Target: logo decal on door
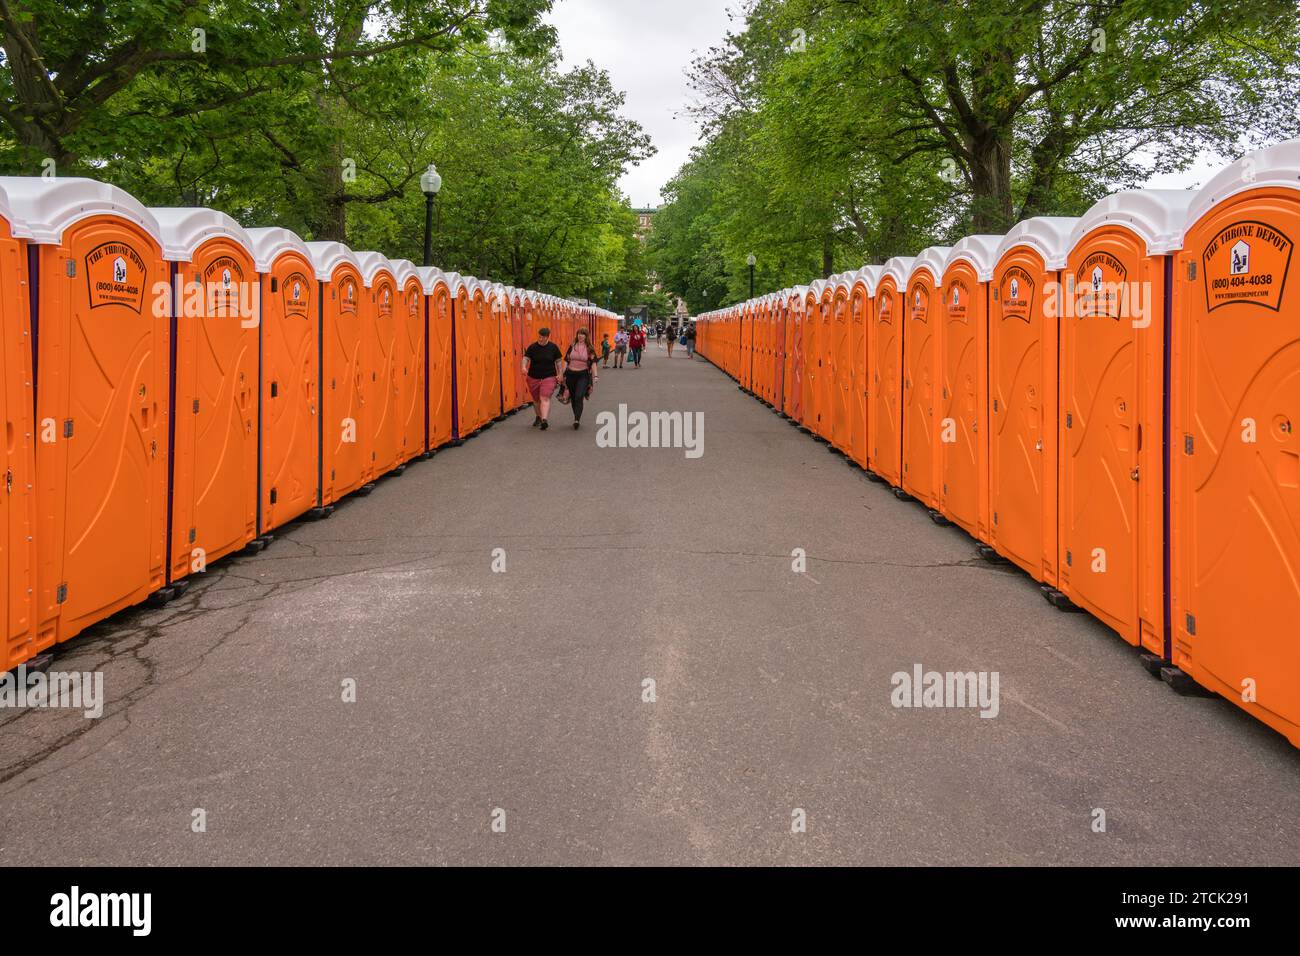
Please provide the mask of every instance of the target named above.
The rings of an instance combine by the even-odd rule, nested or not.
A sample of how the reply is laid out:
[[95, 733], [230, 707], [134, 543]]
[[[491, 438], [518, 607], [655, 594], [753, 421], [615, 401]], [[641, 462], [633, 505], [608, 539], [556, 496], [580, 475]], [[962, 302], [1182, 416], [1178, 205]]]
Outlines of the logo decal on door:
[[140, 313], [142, 308], [147, 272], [143, 258], [129, 244], [114, 241], [101, 244], [90, 251], [84, 259], [90, 309], [111, 305], [121, 305]]
[[1034, 297], [1035, 285], [1033, 278], [1023, 267], [1012, 266], [1003, 274], [1000, 301], [1004, 318], [1017, 318], [1029, 322]]
[[1204, 285], [1208, 312], [1223, 306], [1236, 303], [1258, 305], [1279, 312], [1293, 250], [1293, 241], [1280, 231], [1264, 222], [1242, 219], [1225, 227], [1208, 242], [1202, 254]]
[[310, 286], [306, 277], [300, 273], [293, 273], [283, 285], [283, 304], [286, 317], [301, 318], [307, 318], [310, 304], [309, 299], [309, 292]]

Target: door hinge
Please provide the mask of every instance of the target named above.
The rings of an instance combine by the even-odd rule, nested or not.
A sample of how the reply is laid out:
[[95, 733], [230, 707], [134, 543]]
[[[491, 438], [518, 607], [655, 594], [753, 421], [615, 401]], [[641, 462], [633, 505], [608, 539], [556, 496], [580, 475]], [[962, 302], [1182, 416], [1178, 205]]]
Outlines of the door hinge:
[[995, 412], [999, 411], [999, 402], [996, 398], [993, 401], [993, 411]]
[[76, 262], [74, 259], [67, 259], [65, 271], [67, 277], [75, 277], [77, 273]]
[[273, 381], [270, 385], [270, 397], [275, 399], [278, 395], [278, 382]]
[[998, 525], [998, 512], [995, 511], [993, 514], [993, 521], [994, 525]]
[[74, 420], [70, 418], [65, 420], [63, 426], [63, 433], [65, 438], [69, 438], [73, 436], [74, 430]]
[[196, 540], [196, 528], [192, 527], [188, 533], [188, 539], [189, 543], [194, 543]]
[[1065, 556], [1065, 562], [1067, 566], [1072, 566], [1072, 552], [1067, 549]]
[[6, 487], [6, 491], [11, 493], [13, 485], [13, 474], [12, 470], [7, 470], [5, 478]]
[[1185, 435], [1184, 450], [1185, 455], [1193, 455], [1194, 451], [1194, 440], [1192, 435]]
[[1197, 266], [1195, 260], [1189, 260], [1187, 263], [1187, 277], [1188, 281], [1194, 281], [1197, 276]]
[[66, 602], [68, 594], [68, 584], [65, 582], [58, 585], [56, 591], [56, 603], [61, 604]]
[[1196, 636], [1196, 619], [1193, 614], [1187, 613], [1185, 617], [1186, 630], [1189, 635]]
[[1140, 466], [1137, 466], [1132, 469], [1130, 476], [1131, 480], [1136, 482], [1140, 480]]
[[270, 491], [269, 501], [273, 505], [277, 503], [277, 489], [273, 487]]
[[1067, 429], [1072, 428], [1072, 413], [1067, 413], [1065, 419], [1065, 425]]
[[192, 410], [195, 415], [199, 413], [200, 404], [199, 399], [195, 398], [192, 403]]

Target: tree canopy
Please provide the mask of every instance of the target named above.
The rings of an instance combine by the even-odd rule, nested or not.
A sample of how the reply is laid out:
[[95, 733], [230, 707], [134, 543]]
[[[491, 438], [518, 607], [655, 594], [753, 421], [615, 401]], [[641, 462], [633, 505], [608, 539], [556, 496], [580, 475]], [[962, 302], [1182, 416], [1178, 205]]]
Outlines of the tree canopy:
[[623, 96], [595, 65], [562, 69], [553, 31], [541, 21], [552, 0], [300, 0], [289, 5], [261, 0], [139, 0], [118, 6], [62, 0], [0, 0], [0, 168], [11, 175], [87, 175], [120, 185], [149, 205], [209, 205], [249, 225], [286, 225], [309, 239], [334, 239], [420, 261], [425, 207], [418, 176], [434, 162], [445, 180], [437, 204], [434, 263], [446, 269], [618, 307], [637, 299], [646, 284], [642, 246], [635, 236], [635, 217], [616, 184], [626, 168], [654, 152], [642, 129], [622, 114]]
[[747, 254], [757, 255], [760, 292], [982, 232], [1001, 232], [1031, 215], [1077, 215], [1110, 190], [1140, 186], [1154, 174], [1182, 170], [1207, 153], [1224, 156], [1300, 134], [1299, 7], [1291, 0], [976, 0], [950, 3], [916, 0], [749, 0], [740, 27], [694, 64], [695, 112], [707, 138], [669, 187], [669, 205], [658, 214], [651, 259], [668, 286], [698, 311], [747, 297]]

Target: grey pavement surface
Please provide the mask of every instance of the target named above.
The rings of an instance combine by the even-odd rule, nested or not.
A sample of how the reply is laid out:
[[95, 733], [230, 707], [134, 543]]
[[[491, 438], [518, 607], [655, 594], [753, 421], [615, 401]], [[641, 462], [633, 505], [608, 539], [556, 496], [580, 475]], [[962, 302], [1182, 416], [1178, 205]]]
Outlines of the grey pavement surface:
[[[562, 406], [545, 435], [523, 413], [344, 504], [329, 521], [292, 525], [262, 554], [216, 564], [173, 606], [123, 613], [61, 649], [55, 668], [104, 671], [109, 705], [100, 721], [62, 710], [0, 711], [0, 864], [1298, 864], [1300, 855], [1300, 752], [1223, 700], [1180, 697], [1139, 668], [1134, 650], [1087, 616], [1054, 611], [1023, 574], [983, 563], [961, 531], [940, 527], [742, 393], [719, 371], [678, 351], [671, 361], [652, 343], [643, 369], [606, 370], [580, 433]], [[631, 409], [703, 411], [704, 457], [689, 461], [680, 449], [598, 449], [595, 414], [625, 401]], [[998, 671], [1002, 706], [993, 720], [970, 709], [894, 709], [890, 676], [919, 664], [928, 670]], [[807, 550], [808, 573], [792, 573], [792, 549]], [[806, 811], [807, 832], [791, 833], [795, 808]], [[206, 833], [191, 832], [194, 810], [206, 811]], [[357, 702], [342, 701], [344, 680], [356, 680]], [[506, 572], [492, 572], [495, 548], [505, 549]], [[1094, 809], [1106, 811], [1106, 833], [1093, 832]], [[656, 702], [642, 701], [644, 679], [656, 681]], [[504, 809], [505, 832], [492, 832], [494, 808]]]

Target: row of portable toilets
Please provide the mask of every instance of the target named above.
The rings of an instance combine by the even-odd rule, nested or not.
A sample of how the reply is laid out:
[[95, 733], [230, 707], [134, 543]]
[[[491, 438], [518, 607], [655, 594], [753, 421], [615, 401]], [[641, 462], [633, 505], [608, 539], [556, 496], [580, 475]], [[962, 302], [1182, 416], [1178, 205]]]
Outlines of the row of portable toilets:
[[1139, 190], [1108, 196], [1080, 218], [1033, 218], [1002, 236], [980, 235], [704, 315], [697, 322], [697, 349], [750, 393], [869, 472], [976, 539], [986, 557], [1014, 562], [1060, 607], [1084, 609], [1143, 651], [1143, 662], [1177, 687], [1190, 679], [1232, 701], [1300, 745], [1300, 366], [1300, 263], [1294, 258], [1294, 238], [1300, 234], [1300, 139], [1249, 155], [1221, 172], [1199, 191]]
[[324, 517], [348, 494], [368, 491], [376, 479], [474, 434], [528, 403], [521, 355], [543, 325], [563, 344], [582, 326], [597, 336], [615, 331], [618, 318], [603, 310], [351, 249], [337, 242], [308, 242], [283, 228], [243, 229], [233, 218], [208, 208], [149, 209], [116, 187], [86, 179], [0, 178], [0, 288], [6, 465], [0, 543], [5, 639], [0, 650], [0, 671], [15, 667], [129, 605], [173, 598], [207, 565], [235, 552], [261, 550], [275, 529], [303, 516]]

